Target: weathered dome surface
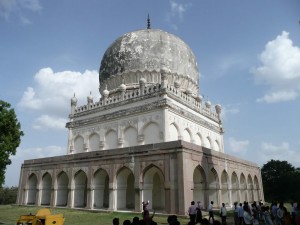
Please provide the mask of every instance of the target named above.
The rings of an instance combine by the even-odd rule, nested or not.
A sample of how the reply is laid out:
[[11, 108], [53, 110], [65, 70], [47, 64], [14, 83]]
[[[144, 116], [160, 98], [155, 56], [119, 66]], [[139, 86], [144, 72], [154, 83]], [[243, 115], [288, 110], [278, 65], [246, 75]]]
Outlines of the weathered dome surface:
[[199, 75], [196, 58], [188, 45], [184, 43], [181, 39], [174, 35], [158, 29], [145, 29], [124, 34], [112, 43], [106, 51], [102, 59], [99, 74], [99, 79], [101, 83], [114, 75], [123, 75], [129, 72], [142, 71], [155, 71], [159, 72], [162, 68], [172, 73], [185, 76], [193, 80], [194, 84], [198, 84], [198, 77]]

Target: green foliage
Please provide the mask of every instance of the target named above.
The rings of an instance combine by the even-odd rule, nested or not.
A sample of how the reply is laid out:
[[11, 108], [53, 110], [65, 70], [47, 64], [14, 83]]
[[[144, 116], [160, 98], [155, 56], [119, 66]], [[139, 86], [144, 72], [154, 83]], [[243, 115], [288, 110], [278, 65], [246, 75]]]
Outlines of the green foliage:
[[298, 190], [300, 183], [300, 173], [299, 168], [294, 168], [291, 164], [286, 161], [272, 160], [265, 164], [264, 164], [261, 170], [262, 175], [262, 179], [264, 190], [265, 199], [270, 202], [275, 201], [286, 202], [299, 199], [300, 195]]
[[13, 204], [17, 203], [16, 202], [18, 189], [17, 187], [2, 187], [4, 188], [0, 188], [0, 205]]
[[17, 119], [14, 109], [10, 109], [11, 105], [8, 103], [4, 101], [0, 100], [0, 186], [1, 188], [3, 184], [5, 179], [5, 174], [6, 166], [11, 164], [11, 160], [8, 158], [12, 155], [15, 155], [17, 147], [20, 145], [21, 140], [21, 136], [25, 135], [24, 134], [22, 130], [21, 132], [21, 126]]

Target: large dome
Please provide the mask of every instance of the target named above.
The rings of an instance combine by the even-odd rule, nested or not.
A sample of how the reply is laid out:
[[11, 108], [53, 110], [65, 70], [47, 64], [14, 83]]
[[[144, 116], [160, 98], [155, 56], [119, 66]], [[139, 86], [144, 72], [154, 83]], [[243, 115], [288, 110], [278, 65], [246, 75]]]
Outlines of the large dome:
[[142, 30], [134, 31], [123, 35], [113, 42], [106, 51], [102, 59], [99, 74], [99, 79], [101, 86], [107, 82], [105, 81], [113, 77], [117, 77], [122, 76], [123, 81], [127, 84], [126, 74], [138, 71], [142, 72], [147, 71], [154, 71], [158, 72], [165, 68], [169, 73], [184, 77], [191, 81], [194, 85], [198, 86], [198, 77], [199, 75], [196, 58], [188, 45], [184, 43], [181, 39], [174, 35], [158, 29], [144, 29]]

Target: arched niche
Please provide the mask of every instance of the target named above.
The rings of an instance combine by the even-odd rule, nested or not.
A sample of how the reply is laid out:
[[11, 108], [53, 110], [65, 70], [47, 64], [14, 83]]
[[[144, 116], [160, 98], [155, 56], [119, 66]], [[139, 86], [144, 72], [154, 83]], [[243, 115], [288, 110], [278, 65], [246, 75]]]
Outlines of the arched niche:
[[160, 169], [153, 165], [150, 165], [146, 170], [144, 174], [143, 185], [143, 200], [145, 201], [149, 200], [150, 202], [148, 208], [150, 209], [159, 210], [163, 210], [165, 207], [165, 195], [164, 178], [163, 174]]
[[109, 206], [109, 177], [106, 171], [102, 169], [100, 169], [95, 172], [93, 181], [94, 183], [94, 207], [97, 208], [108, 208]]

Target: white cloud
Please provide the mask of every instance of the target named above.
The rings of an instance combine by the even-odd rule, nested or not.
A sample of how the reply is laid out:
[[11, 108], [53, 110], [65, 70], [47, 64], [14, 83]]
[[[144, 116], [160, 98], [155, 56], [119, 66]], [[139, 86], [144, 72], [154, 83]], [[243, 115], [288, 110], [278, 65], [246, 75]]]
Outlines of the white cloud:
[[184, 19], [184, 17], [187, 11], [192, 5], [191, 3], [179, 3], [174, 0], [171, 0], [170, 3], [170, 10], [171, 11], [167, 12], [166, 17], [167, 22], [169, 22], [172, 29], [177, 31], [178, 29], [177, 23], [171, 22], [175, 19], [179, 19], [179, 21], [183, 21]]
[[22, 24], [27, 25], [33, 24], [32, 23], [32, 21], [31, 21], [27, 18], [23, 16], [21, 16], [20, 19], [22, 23]]
[[6, 21], [9, 17], [9, 15], [15, 11], [16, 11], [17, 7], [17, 1], [15, 0], [0, 0], [0, 16], [6, 19]]
[[78, 106], [86, 104], [86, 98], [91, 92], [94, 97], [94, 101], [98, 101], [99, 97], [98, 84], [98, 75], [97, 71], [89, 71], [87, 70], [83, 73], [71, 71], [55, 72], [50, 68], [44, 68], [39, 70], [34, 77], [34, 83], [33, 87], [28, 87], [24, 93], [18, 105], [22, 109], [30, 112], [34, 111], [40, 113], [40, 114], [32, 126], [36, 129], [40, 129], [44, 127], [53, 128], [62, 128], [62, 124], [65, 124], [68, 115], [70, 111], [70, 100], [75, 93], [78, 99]]
[[179, 17], [180, 20], [183, 20], [184, 15], [188, 8], [191, 7], [191, 3], [186, 3], [182, 4], [175, 1], [170, 1], [171, 11], [171, 15], [177, 17]]
[[274, 153], [276, 154], [288, 151], [289, 149], [289, 143], [285, 142], [282, 142], [281, 145], [277, 146], [276, 146], [271, 143], [264, 142], [261, 144], [261, 148], [263, 152], [270, 154], [274, 154]]
[[42, 10], [42, 7], [39, 0], [18, 0], [19, 5], [23, 8], [32, 11], [38, 12]]
[[236, 140], [236, 139], [231, 137], [231, 138], [228, 139], [229, 147], [232, 152], [239, 153], [245, 153], [247, 150], [248, 145], [249, 147], [249, 141], [247, 140]]
[[23, 11], [40, 12], [42, 9], [42, 7], [40, 3], [40, 0], [0, 0], [0, 17], [3, 17], [7, 21], [12, 14], [17, 14], [23, 24], [31, 24], [31, 21], [23, 15]]
[[283, 91], [275, 92], [268, 94], [265, 95], [261, 98], [259, 98], [255, 101], [260, 102], [274, 103], [278, 102], [294, 100], [298, 97], [299, 94], [295, 91], [291, 90], [292, 91]]
[[226, 120], [227, 119], [229, 115], [234, 115], [240, 113], [240, 109], [236, 106], [232, 105], [228, 105], [226, 106], [222, 106], [222, 111], [221, 116], [223, 120]]
[[56, 129], [60, 129], [64, 130], [65, 129], [65, 125], [67, 122], [68, 121], [67, 118], [59, 118], [47, 115], [42, 115], [34, 121], [33, 128], [36, 129], [42, 129], [46, 127], [49, 128]]
[[265, 163], [271, 160], [272, 159], [277, 160], [281, 160], [281, 161], [285, 160], [297, 167], [299, 167], [300, 157], [298, 151], [291, 150], [290, 147], [289, 143], [285, 142], [280, 143], [279, 145], [275, 145], [272, 143], [266, 142], [262, 142], [261, 145], [261, 151], [258, 152], [260, 160], [265, 162]]
[[270, 89], [264, 97], [257, 99], [257, 102], [261, 102], [274, 103], [282, 101], [290, 101], [295, 99], [298, 97], [300, 90], [300, 47], [294, 46], [292, 41], [289, 37], [289, 32], [283, 31], [281, 35], [278, 36], [273, 40], [267, 43], [264, 50], [260, 55], [259, 58], [262, 65], [252, 70], [252, 72], [255, 76], [257, 82], [260, 83], [266, 84]]

